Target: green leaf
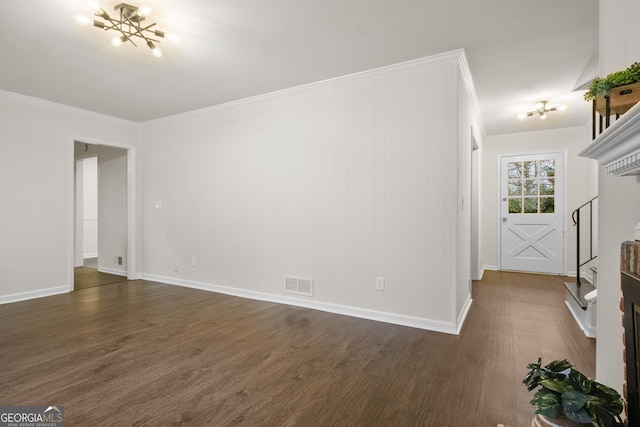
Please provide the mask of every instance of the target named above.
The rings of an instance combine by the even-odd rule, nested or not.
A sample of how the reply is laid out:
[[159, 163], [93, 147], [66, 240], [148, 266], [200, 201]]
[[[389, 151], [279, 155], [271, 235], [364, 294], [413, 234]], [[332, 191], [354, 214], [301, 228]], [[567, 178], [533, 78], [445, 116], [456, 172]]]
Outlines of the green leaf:
[[545, 366], [546, 369], [552, 372], [561, 372], [571, 368], [573, 366], [565, 359], [561, 360], [557, 360], [552, 362]]
[[563, 393], [571, 389], [568, 384], [565, 380], [557, 378], [550, 378], [548, 379], [543, 379], [539, 381], [540, 385], [545, 388], [559, 393]]
[[522, 381], [527, 387], [528, 391], [531, 391], [536, 388], [539, 384], [540, 377], [542, 373], [541, 368], [541, 358], [539, 358], [537, 363], [530, 363], [527, 368], [531, 370], [525, 376]]
[[572, 369], [569, 375], [569, 380], [574, 390], [579, 391], [582, 393], [589, 394], [592, 390], [594, 386], [594, 382], [588, 378], [580, 372]]
[[624, 70], [614, 72], [602, 78], [595, 78], [591, 83], [588, 90], [584, 95], [584, 99], [588, 101], [595, 99], [599, 95], [603, 95], [608, 96], [611, 89], [615, 87], [632, 83], [640, 82], [640, 63], [636, 62]]
[[591, 404], [596, 404], [603, 407], [614, 415], [618, 415], [622, 412], [623, 408], [623, 402], [622, 398], [619, 393], [615, 390], [598, 382], [594, 382], [594, 388], [590, 394], [595, 397], [600, 399], [600, 402], [594, 402]]
[[536, 392], [530, 403], [536, 407], [536, 413], [551, 417], [555, 417], [559, 416], [562, 412], [562, 408], [560, 396], [553, 392], [549, 391], [545, 389], [542, 389]]
[[593, 420], [597, 423], [599, 427], [613, 427], [617, 425], [613, 415], [603, 408], [599, 406], [594, 406], [592, 411], [588, 411], [591, 415]]
[[582, 409], [576, 412], [564, 411], [564, 414], [572, 421], [579, 423], [591, 423], [592, 419], [585, 409]]
[[563, 409], [565, 413], [571, 412], [575, 413], [581, 410], [585, 405], [588, 400], [588, 396], [579, 392], [570, 390], [565, 392], [561, 396]]

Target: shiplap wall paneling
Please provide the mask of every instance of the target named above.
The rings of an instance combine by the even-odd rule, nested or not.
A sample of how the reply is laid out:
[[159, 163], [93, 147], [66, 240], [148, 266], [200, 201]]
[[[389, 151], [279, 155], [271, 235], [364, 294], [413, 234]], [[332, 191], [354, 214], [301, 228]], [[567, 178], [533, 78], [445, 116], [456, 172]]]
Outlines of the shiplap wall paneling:
[[436, 269], [429, 271], [428, 246], [439, 246], [440, 242], [437, 236], [432, 234], [427, 238], [430, 223], [440, 210], [441, 197], [427, 190], [429, 182], [438, 182], [443, 186], [441, 168], [445, 167], [441, 156], [438, 164], [427, 165], [430, 156], [428, 151], [431, 146], [439, 150], [442, 145], [440, 140], [428, 140], [429, 129], [437, 132], [443, 124], [434, 122], [435, 110], [441, 108], [445, 100], [436, 89], [444, 83], [438, 78], [438, 85], [429, 82], [429, 70], [424, 67], [417, 67], [404, 72], [403, 105], [403, 143], [402, 148], [403, 166], [401, 170], [391, 172], [402, 174], [402, 237], [403, 241], [402, 254], [402, 312], [417, 317], [428, 317], [426, 302], [428, 294], [436, 294], [440, 292], [441, 283], [430, 283], [431, 273], [439, 274]]
[[384, 209], [383, 213], [384, 229], [384, 263], [383, 276], [385, 280], [384, 303], [383, 310], [393, 312], [402, 312], [403, 308], [402, 290], [403, 286], [403, 205], [404, 199], [403, 178], [404, 158], [403, 154], [404, 138], [404, 119], [402, 114], [404, 101], [404, 77], [402, 73], [391, 73], [384, 76], [384, 94], [383, 98], [384, 110], [383, 122], [384, 126]]
[[334, 87], [335, 94], [334, 105], [334, 127], [335, 135], [334, 155], [335, 175], [333, 180], [334, 202], [333, 216], [334, 220], [334, 280], [333, 284], [334, 294], [333, 302], [340, 304], [347, 304], [348, 289], [346, 285], [349, 281], [349, 247], [348, 232], [349, 228], [348, 219], [348, 174], [349, 170], [348, 159], [348, 133], [349, 123], [347, 114], [348, 104], [348, 88], [346, 84], [339, 84]]
[[426, 305], [430, 317], [448, 321], [452, 320], [448, 313], [447, 303], [450, 299], [453, 284], [451, 271], [453, 259], [448, 252], [456, 231], [451, 226], [450, 219], [455, 216], [455, 205], [452, 201], [456, 169], [453, 163], [452, 151], [456, 143], [447, 131], [452, 122], [448, 115], [451, 114], [451, 82], [448, 78], [446, 64], [440, 64], [436, 67], [431, 67], [429, 75], [429, 98], [430, 102], [429, 121], [430, 125], [428, 129], [428, 153], [426, 161], [426, 167], [430, 174], [426, 189], [429, 198], [428, 229], [427, 239], [429, 243], [426, 258], [428, 272], [429, 289]]
[[350, 258], [353, 273], [353, 277], [350, 281], [350, 288], [351, 296], [348, 300], [348, 304], [370, 308], [374, 307], [375, 276], [375, 184], [375, 78], [367, 78], [350, 83], [350, 108], [348, 112], [349, 124], [349, 151], [348, 155], [350, 170], [348, 193], [350, 203], [349, 210], [350, 238], [352, 254]]
[[[156, 278], [167, 277], [208, 284], [284, 296], [284, 275], [314, 278], [314, 296], [305, 300], [390, 313], [455, 325], [456, 272], [457, 170], [457, 56], [330, 81], [145, 124], [142, 128], [143, 149], [144, 263], [146, 273]], [[180, 266], [178, 273], [171, 270], [176, 261], [188, 264], [192, 256], [198, 256], [197, 267]], [[385, 277], [385, 291], [375, 291], [375, 277]], [[162, 200], [166, 208], [154, 210], [155, 200]], [[189, 128], [187, 139], [180, 131]]]

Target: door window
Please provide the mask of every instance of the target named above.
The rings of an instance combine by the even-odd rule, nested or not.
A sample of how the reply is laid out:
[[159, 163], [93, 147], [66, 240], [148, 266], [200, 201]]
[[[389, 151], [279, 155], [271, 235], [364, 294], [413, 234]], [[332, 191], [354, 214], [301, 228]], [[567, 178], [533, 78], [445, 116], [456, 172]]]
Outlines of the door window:
[[551, 214], [555, 213], [555, 160], [549, 159], [545, 160], [517, 161], [512, 162], [508, 162], [507, 178], [508, 200], [508, 211], [512, 214], [536, 214], [540, 213], [545, 214]]

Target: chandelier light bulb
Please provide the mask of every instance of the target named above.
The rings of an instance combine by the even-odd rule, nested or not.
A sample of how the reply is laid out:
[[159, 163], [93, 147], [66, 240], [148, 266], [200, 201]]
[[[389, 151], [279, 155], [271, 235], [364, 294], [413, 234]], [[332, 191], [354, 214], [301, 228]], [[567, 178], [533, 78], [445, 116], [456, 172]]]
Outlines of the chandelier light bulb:
[[88, 18], [87, 16], [80, 14], [76, 14], [74, 17], [75, 20], [78, 24], [83, 25], [88, 25], [92, 23], [92, 19]]
[[89, 0], [88, 3], [91, 8], [96, 12], [100, 10], [101, 8], [97, 0]]
[[144, 3], [143, 3], [138, 7], [138, 11], [137, 11], [139, 16], [145, 17], [149, 16], [152, 10], [150, 6], [148, 4]]
[[540, 112], [540, 119], [544, 120], [545, 118], [546, 120], [547, 116], [546, 112], [542, 112], [541, 114]]
[[519, 119], [523, 119], [527, 117], [527, 113], [520, 113], [518, 116]]
[[107, 12], [103, 9], [99, 9], [96, 13], [96, 15], [106, 20], [109, 20], [110, 18], [110, 17]]
[[152, 53], [155, 57], [160, 57], [162, 56], [162, 52], [161, 49], [156, 46], [155, 46], [153, 42], [149, 40], [147, 43], [148, 47], [151, 49]]
[[111, 41], [112, 45], [116, 47], [120, 47], [126, 40], [127, 39], [123, 36], [116, 36], [111, 39]]

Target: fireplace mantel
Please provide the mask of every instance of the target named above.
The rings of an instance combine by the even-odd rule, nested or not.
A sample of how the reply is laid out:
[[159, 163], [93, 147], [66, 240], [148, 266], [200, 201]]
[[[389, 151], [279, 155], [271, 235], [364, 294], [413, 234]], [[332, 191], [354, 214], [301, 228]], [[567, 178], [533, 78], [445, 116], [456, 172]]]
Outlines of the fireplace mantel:
[[614, 174], [618, 176], [635, 175], [640, 175], [640, 104], [639, 102], [606, 129], [587, 147], [578, 155], [597, 160], [600, 165], [604, 166], [606, 172]]

